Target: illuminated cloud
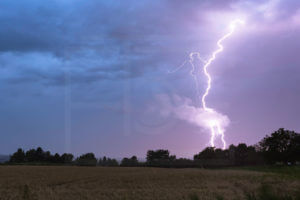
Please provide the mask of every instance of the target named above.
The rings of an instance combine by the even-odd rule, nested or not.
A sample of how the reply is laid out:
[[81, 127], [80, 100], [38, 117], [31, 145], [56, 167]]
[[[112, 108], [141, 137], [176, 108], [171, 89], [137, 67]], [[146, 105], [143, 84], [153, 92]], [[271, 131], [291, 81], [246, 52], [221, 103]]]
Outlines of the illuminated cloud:
[[160, 105], [163, 105], [160, 109], [160, 114], [166, 117], [169, 116], [174, 116], [178, 119], [186, 121], [197, 126], [206, 130], [211, 130], [211, 122], [213, 121], [217, 121], [219, 122], [221, 127], [225, 128], [229, 126], [230, 122], [229, 118], [225, 115], [214, 110], [211, 112], [207, 112], [205, 109], [197, 107], [193, 105], [192, 100], [188, 98], [180, 97], [178, 95], [174, 95], [170, 97], [166, 95], [158, 95], [156, 98]]
[[177, 107], [172, 109], [173, 113], [180, 119], [185, 120], [200, 127], [204, 128], [210, 131], [211, 127], [211, 122], [214, 121], [218, 121], [222, 127], [226, 128], [229, 124], [230, 121], [228, 117], [214, 110], [212, 112], [208, 112], [202, 108], [198, 108], [188, 104], [188, 100], [183, 102], [185, 103]]

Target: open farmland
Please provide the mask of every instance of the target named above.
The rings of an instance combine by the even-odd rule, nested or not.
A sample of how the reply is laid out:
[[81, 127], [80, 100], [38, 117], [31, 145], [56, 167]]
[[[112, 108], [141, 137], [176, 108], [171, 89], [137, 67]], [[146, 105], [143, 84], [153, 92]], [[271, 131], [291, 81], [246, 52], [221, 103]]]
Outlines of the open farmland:
[[66, 200], [81, 199], [92, 200], [132, 199], [136, 200], [141, 199], [163, 199], [167, 200], [182, 199], [192, 200], [201, 199], [256, 199], [277, 198], [295, 199], [299, 198], [300, 183], [299, 176], [289, 174], [259, 171], [234, 169], [220, 170], [196, 169], [174, 169], [152, 168], [132, 168], [112, 167], [108, 168], [102, 167], [79, 167], [71, 166], [67, 167], [51, 166], [0, 166], [0, 200], [13, 199], [33, 199], [50, 200], [59, 199]]

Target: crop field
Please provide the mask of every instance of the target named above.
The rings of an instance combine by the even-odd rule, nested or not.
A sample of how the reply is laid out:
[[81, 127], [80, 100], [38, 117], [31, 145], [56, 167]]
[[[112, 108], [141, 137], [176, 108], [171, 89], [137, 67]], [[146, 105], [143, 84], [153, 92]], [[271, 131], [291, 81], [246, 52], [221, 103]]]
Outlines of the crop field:
[[76, 199], [85, 200], [132, 200], [148, 200], [152, 199], [173, 200], [180, 199], [184, 200], [211, 199], [300, 199], [300, 185], [299, 168], [294, 168], [294, 170], [279, 170], [280, 172], [264, 170], [245, 169], [241, 168], [237, 169], [175, 169], [153, 168], [92, 167], [59, 166], [0, 166], [0, 200], [24, 199], [59, 200], [72, 200]]

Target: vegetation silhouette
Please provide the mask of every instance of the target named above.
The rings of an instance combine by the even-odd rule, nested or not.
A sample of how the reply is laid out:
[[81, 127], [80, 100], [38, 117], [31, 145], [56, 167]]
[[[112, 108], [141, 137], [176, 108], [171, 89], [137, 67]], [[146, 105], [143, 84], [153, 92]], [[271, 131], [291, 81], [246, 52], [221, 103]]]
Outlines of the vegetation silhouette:
[[74, 160], [74, 155], [67, 153], [60, 155], [57, 153], [53, 155], [49, 151], [45, 151], [40, 147], [26, 151], [20, 148], [14, 153], [10, 157], [8, 164], [22, 164], [65, 165], [92, 166], [103, 166], [112, 167], [116, 166], [129, 167], [171, 167], [176, 168], [199, 167], [205, 167], [209, 168], [218, 167], [244, 166], [257, 165], [263, 165], [267, 164], [272, 165], [276, 164], [291, 165], [299, 164], [300, 160], [300, 134], [292, 131], [281, 128], [269, 135], [266, 135], [258, 144], [248, 146], [244, 143], [241, 143], [236, 146], [232, 144], [225, 150], [213, 147], [207, 147], [203, 150], [194, 156], [193, 161], [192, 159], [182, 158], [177, 159], [175, 155], [170, 155], [169, 150], [160, 149], [156, 150], [147, 150], [146, 162], [139, 162], [136, 156], [132, 156], [131, 158], [123, 158], [120, 163], [115, 159], [104, 157], [97, 159], [93, 153], [87, 153], [80, 156]]
[[104, 166], [109, 167], [118, 166], [119, 164], [117, 160], [115, 159], [107, 158], [105, 155], [104, 157], [99, 159], [98, 162], [98, 166]]
[[131, 158], [126, 158], [126, 157], [122, 159], [122, 162], [121, 160], [120, 166], [127, 167], [135, 167], [139, 166], [139, 162], [136, 156], [132, 156]]
[[96, 166], [97, 164], [97, 160], [94, 154], [95, 153], [87, 153], [85, 154], [84, 154], [79, 157], [75, 160], [75, 163], [80, 166]]
[[293, 164], [297, 161], [299, 161], [300, 153], [300, 134], [296, 133], [293, 131], [285, 130], [281, 127], [280, 129], [271, 134], [271, 136], [267, 136], [258, 144], [261, 148], [261, 153], [262, 151], [266, 160], [269, 164], [273, 164], [277, 162], [282, 162], [286, 164]]

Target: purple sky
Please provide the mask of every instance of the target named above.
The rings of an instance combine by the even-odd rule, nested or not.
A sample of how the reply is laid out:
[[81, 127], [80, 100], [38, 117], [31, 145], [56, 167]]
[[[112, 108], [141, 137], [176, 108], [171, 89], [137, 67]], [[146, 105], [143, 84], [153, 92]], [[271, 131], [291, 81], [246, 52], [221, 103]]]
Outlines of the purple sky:
[[[225, 138], [228, 144], [243, 142], [254, 145], [265, 136], [282, 127], [300, 132], [300, 0], [250, 0], [222, 0], [184, 1], [178, 0], [146, 1], [132, 0], [125, 1], [33, 0], [22, 1], [16, 0], [2, 0], [0, 4], [0, 115], [0, 154], [10, 154], [19, 147], [27, 149], [40, 146], [53, 152], [71, 152], [77, 155], [81, 153], [94, 152], [99, 156], [119, 157], [136, 155], [143, 158], [149, 149], [165, 148], [178, 156], [191, 156], [200, 151], [209, 144], [209, 132], [193, 124], [170, 115], [164, 115], [165, 101], [171, 102], [176, 107], [176, 98], [189, 99], [193, 105], [197, 106], [195, 85], [189, 75], [190, 65], [173, 74], [167, 74], [168, 70], [176, 69], [188, 58], [190, 52], [196, 51], [206, 58], [217, 48], [216, 41], [228, 31], [228, 25], [232, 19], [240, 18], [246, 21], [245, 26], [239, 28], [234, 35], [224, 42], [224, 50], [210, 67], [209, 71], [213, 77], [213, 86], [207, 99], [208, 105], [230, 118], [230, 125], [226, 128]], [[207, 82], [204, 75], [201, 80], [200, 91], [204, 91]]]

